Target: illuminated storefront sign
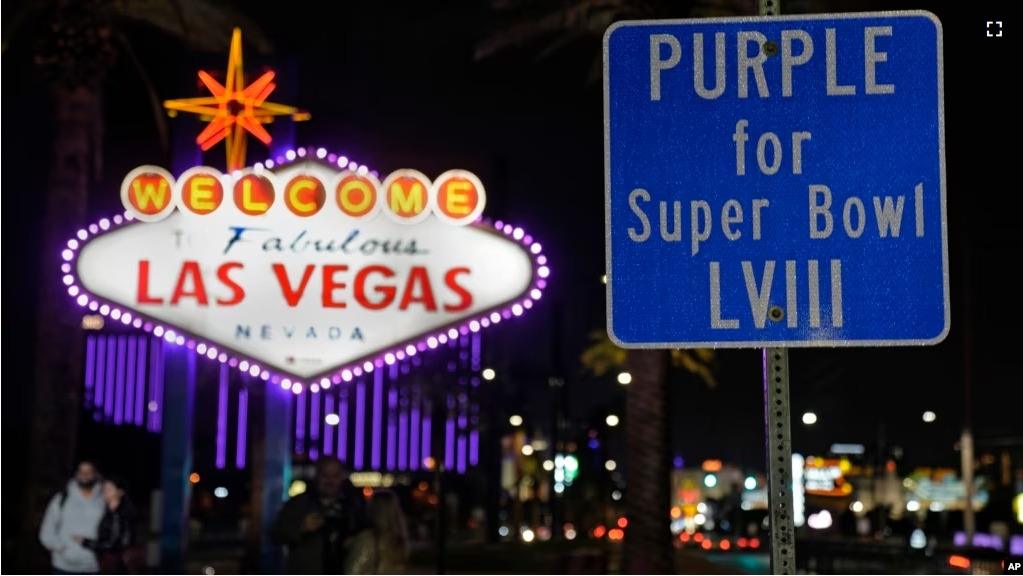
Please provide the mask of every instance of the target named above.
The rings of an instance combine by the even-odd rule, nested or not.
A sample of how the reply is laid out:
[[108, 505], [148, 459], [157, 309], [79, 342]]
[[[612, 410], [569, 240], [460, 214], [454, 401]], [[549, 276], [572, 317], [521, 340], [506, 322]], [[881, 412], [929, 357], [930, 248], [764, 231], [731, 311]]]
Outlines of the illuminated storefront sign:
[[522, 314], [540, 298], [549, 272], [540, 244], [520, 229], [500, 222], [490, 224], [480, 219], [486, 200], [484, 188], [474, 174], [452, 170], [432, 180], [413, 170], [398, 170], [380, 181], [364, 167], [339, 171], [343, 158], [302, 149], [288, 153], [289, 162], [269, 162], [227, 175], [205, 167], [191, 168], [176, 178], [159, 167], [144, 166], [127, 174], [120, 193], [127, 212], [79, 231], [63, 253], [64, 281], [72, 298], [91, 311], [195, 349], [199, 353], [299, 391], [303, 383], [329, 385], [436, 347], [451, 339]]
[[[931, 477], [914, 476], [905, 482], [908, 497], [920, 502], [928, 503], [931, 510], [951, 509], [958, 510], [964, 507], [966, 500], [965, 484], [953, 474], [941, 475], [937, 480]], [[986, 478], [982, 477], [976, 477], [973, 498], [974, 508], [980, 509], [987, 505], [990, 498]]]
[[805, 494], [824, 496], [845, 496], [851, 494], [854, 487], [845, 480], [845, 473], [849, 468], [849, 464], [846, 460], [827, 459], [808, 457], [805, 461], [805, 465], [803, 473]]

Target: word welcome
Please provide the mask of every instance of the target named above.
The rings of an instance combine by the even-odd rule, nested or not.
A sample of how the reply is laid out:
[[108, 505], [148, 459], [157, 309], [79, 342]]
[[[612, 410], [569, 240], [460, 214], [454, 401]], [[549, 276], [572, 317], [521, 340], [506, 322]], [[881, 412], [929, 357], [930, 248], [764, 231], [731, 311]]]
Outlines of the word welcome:
[[326, 181], [310, 172], [299, 171], [296, 175], [284, 179], [267, 169], [246, 169], [227, 176], [210, 167], [193, 167], [175, 178], [164, 169], [154, 166], [143, 166], [130, 172], [122, 182], [121, 195], [124, 207], [143, 222], [155, 222], [167, 218], [176, 208], [186, 213], [204, 216], [216, 212], [229, 199], [240, 213], [250, 216], [264, 216], [281, 203], [294, 216], [305, 218], [318, 214], [329, 204], [351, 219], [364, 220], [374, 218], [381, 212], [401, 224], [419, 223], [432, 214], [450, 225], [463, 226], [476, 222], [485, 208], [485, 191], [479, 179], [465, 170], [450, 170], [432, 181], [418, 171], [406, 169], [394, 171], [381, 182], [370, 173], [343, 171]]

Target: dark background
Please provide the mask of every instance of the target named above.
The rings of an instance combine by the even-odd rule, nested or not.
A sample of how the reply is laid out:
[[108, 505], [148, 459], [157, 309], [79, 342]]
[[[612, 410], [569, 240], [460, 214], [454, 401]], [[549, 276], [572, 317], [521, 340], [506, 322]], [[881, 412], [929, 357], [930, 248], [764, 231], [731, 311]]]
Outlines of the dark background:
[[[411, 166], [431, 176], [456, 166], [477, 173], [488, 188], [488, 214], [519, 224], [543, 242], [553, 273], [550, 291], [524, 321], [502, 326], [491, 342], [508, 353], [516, 386], [540, 404], [548, 376], [559, 362], [568, 375], [572, 412], [583, 419], [611, 404], [622, 389], [610, 379], [583, 377], [578, 360], [589, 332], [604, 327], [604, 250], [602, 112], [600, 85], [585, 82], [600, 41], [583, 42], [539, 63], [526, 51], [473, 62], [474, 45], [491, 30], [491, 14], [481, 2], [339, 2], [251, 0], [241, 4], [277, 45], [277, 55], [295, 62], [298, 81], [294, 103], [312, 112], [314, 120], [298, 125], [298, 145], [322, 146], [382, 172]], [[797, 350], [791, 353], [795, 451], [821, 453], [833, 442], [873, 443], [882, 422], [892, 443], [904, 447], [908, 464], [957, 465], [954, 445], [967, 414], [965, 384], [971, 380], [972, 413], [978, 437], [1021, 433], [1016, 325], [1019, 297], [1015, 212], [1008, 208], [1019, 188], [1006, 175], [1020, 148], [1008, 135], [1010, 89], [1007, 80], [1011, 37], [986, 39], [984, 21], [1005, 19], [995, 1], [962, 3], [921, 0], [916, 2], [875, 2], [877, 9], [926, 9], [936, 13], [944, 25], [949, 238], [952, 278], [953, 320], [949, 339], [934, 348]], [[49, 151], [50, 116], [47, 88], [31, 62], [32, 38], [19, 38], [5, 54], [2, 92], [5, 225], [3, 229], [4, 399], [5, 472], [21, 474], [30, 426], [35, 297], [40, 264], [53, 265], [55, 255], [37, 253]], [[714, 457], [761, 468], [763, 457], [763, 402], [759, 351], [720, 351], [720, 385], [714, 390], [680, 377], [673, 394], [674, 451], [692, 462]], [[133, 64], [122, 56], [106, 85], [105, 174], [93, 188], [91, 214], [97, 218], [119, 209], [118, 187], [127, 170], [145, 163], [165, 164], [145, 88]], [[163, 99], [199, 95], [192, 81], [196, 68], [223, 69], [227, 54], [196, 57], [160, 32], [137, 28], [130, 36], [138, 56]], [[551, 355], [556, 313], [563, 315], [562, 353]], [[814, 410], [820, 418], [811, 435], [797, 420], [802, 411]], [[939, 419], [928, 426], [920, 420], [923, 410], [935, 410]], [[264, 159], [260, 144], [252, 142], [249, 163]], [[169, 120], [173, 129], [193, 130], [195, 125]], [[969, 340], [971, 379], [963, 358]], [[245, 49], [248, 64], [258, 61], [253, 50]]]

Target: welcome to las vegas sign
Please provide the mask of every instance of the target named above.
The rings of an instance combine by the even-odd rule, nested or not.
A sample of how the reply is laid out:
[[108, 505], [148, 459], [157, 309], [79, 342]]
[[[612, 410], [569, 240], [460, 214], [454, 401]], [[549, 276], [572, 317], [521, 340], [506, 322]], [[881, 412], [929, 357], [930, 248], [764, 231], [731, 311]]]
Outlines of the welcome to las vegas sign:
[[381, 181], [364, 168], [341, 170], [320, 150], [314, 155], [301, 148], [285, 165], [270, 162], [227, 175], [206, 167], [195, 167], [175, 177], [160, 167], [143, 166], [128, 173], [120, 190], [126, 213], [79, 230], [61, 255], [66, 289], [79, 305], [259, 376], [310, 383], [346, 380], [381, 365], [437, 347], [460, 334], [476, 331], [522, 314], [540, 298], [550, 272], [540, 244], [518, 227], [481, 218], [487, 197], [479, 178], [464, 170], [449, 171], [432, 180], [415, 170], [397, 170]]

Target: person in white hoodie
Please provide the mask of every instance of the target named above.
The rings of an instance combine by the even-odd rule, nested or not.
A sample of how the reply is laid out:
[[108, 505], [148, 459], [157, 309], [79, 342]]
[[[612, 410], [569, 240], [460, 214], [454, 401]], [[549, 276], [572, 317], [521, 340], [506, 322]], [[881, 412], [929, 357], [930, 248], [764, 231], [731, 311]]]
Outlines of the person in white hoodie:
[[95, 553], [76, 541], [76, 536], [93, 539], [97, 538], [97, 531], [105, 510], [105, 505], [96, 468], [91, 462], [84, 461], [78, 466], [74, 477], [68, 483], [65, 489], [54, 496], [47, 507], [40, 529], [39, 538], [43, 546], [51, 553], [52, 574], [99, 574], [99, 565]]

